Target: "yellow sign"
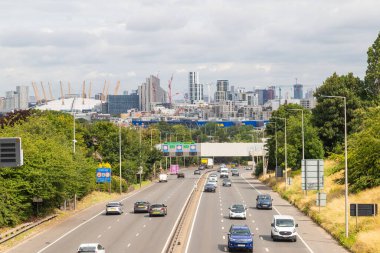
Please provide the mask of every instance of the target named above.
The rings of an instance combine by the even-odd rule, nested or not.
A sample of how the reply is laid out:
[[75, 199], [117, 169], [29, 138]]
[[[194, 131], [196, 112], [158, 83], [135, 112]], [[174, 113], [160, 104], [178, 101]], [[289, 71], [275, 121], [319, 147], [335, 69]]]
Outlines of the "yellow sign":
[[98, 164], [98, 168], [111, 168], [111, 165], [107, 162], [105, 163], [100, 163]]

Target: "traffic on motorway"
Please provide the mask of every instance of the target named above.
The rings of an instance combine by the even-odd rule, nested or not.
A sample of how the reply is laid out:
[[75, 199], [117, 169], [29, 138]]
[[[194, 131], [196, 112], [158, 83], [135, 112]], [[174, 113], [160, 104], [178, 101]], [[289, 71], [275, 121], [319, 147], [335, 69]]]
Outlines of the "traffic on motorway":
[[250, 171], [243, 167], [229, 168], [223, 164], [214, 169], [209, 169], [202, 167], [184, 169], [173, 175], [163, 173], [158, 176], [159, 181], [133, 193], [122, 199], [109, 202], [102, 206], [91, 208], [73, 218], [53, 232], [42, 233], [10, 251], [8, 253], [45, 252], [60, 252], [64, 251], [79, 252], [166, 252], [187, 201], [202, 176], [206, 178], [203, 185], [199, 189], [200, 195], [193, 218], [192, 223], [188, 225], [190, 231], [187, 237], [181, 242], [183, 246], [182, 253], [243, 251], [258, 252], [313, 252], [308, 244], [300, 236], [298, 232], [303, 227], [298, 225], [297, 218], [290, 210], [291, 206], [285, 207], [284, 202], [273, 195], [271, 191], [265, 191], [256, 189]]

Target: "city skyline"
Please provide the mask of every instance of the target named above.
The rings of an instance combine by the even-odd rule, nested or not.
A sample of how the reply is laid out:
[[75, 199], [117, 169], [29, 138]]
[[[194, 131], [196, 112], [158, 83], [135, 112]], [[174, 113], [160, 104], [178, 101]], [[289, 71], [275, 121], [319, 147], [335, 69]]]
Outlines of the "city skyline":
[[173, 95], [188, 89], [188, 72], [195, 71], [201, 73], [201, 84], [212, 84], [212, 94], [216, 91], [216, 80], [229, 80], [231, 86], [251, 89], [272, 86], [291, 87], [297, 78], [306, 91], [322, 84], [325, 79], [335, 72], [341, 75], [351, 72], [363, 79], [367, 65], [367, 51], [377, 36], [380, 17], [377, 12], [380, 2], [372, 0], [364, 1], [324, 1], [320, 2], [286, 1], [172, 1], [166, 5], [153, 1], [113, 1], [111, 5], [105, 1], [97, 1], [96, 5], [86, 2], [69, 1], [52, 3], [38, 0], [31, 2], [4, 2], [0, 3], [0, 88], [0, 96], [20, 85], [28, 85], [32, 94], [31, 82], [53, 82], [53, 95], [60, 96], [59, 80], [66, 84], [70, 81], [74, 92], [81, 93], [83, 80], [92, 83], [94, 93], [102, 91], [104, 80], [109, 80], [111, 90], [120, 79], [120, 92], [134, 90], [144, 82], [146, 76], [153, 74], [159, 76], [162, 88], [168, 90], [168, 81], [173, 73]]

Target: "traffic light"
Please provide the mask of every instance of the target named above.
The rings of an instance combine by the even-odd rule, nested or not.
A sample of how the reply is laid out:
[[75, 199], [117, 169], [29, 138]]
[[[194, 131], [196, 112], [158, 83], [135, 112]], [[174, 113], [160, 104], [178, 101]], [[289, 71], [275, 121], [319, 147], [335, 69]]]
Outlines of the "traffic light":
[[0, 138], [0, 167], [18, 167], [23, 165], [23, 151], [21, 145], [21, 138], [19, 137], [12, 137], [10, 138]]

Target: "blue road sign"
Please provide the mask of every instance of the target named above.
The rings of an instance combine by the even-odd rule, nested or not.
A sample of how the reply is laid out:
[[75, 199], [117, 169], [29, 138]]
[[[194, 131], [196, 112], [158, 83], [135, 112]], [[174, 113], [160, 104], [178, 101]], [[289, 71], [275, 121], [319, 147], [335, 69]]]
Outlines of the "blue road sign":
[[98, 168], [96, 172], [96, 182], [99, 183], [103, 183], [107, 182], [110, 183], [111, 181], [111, 168]]

